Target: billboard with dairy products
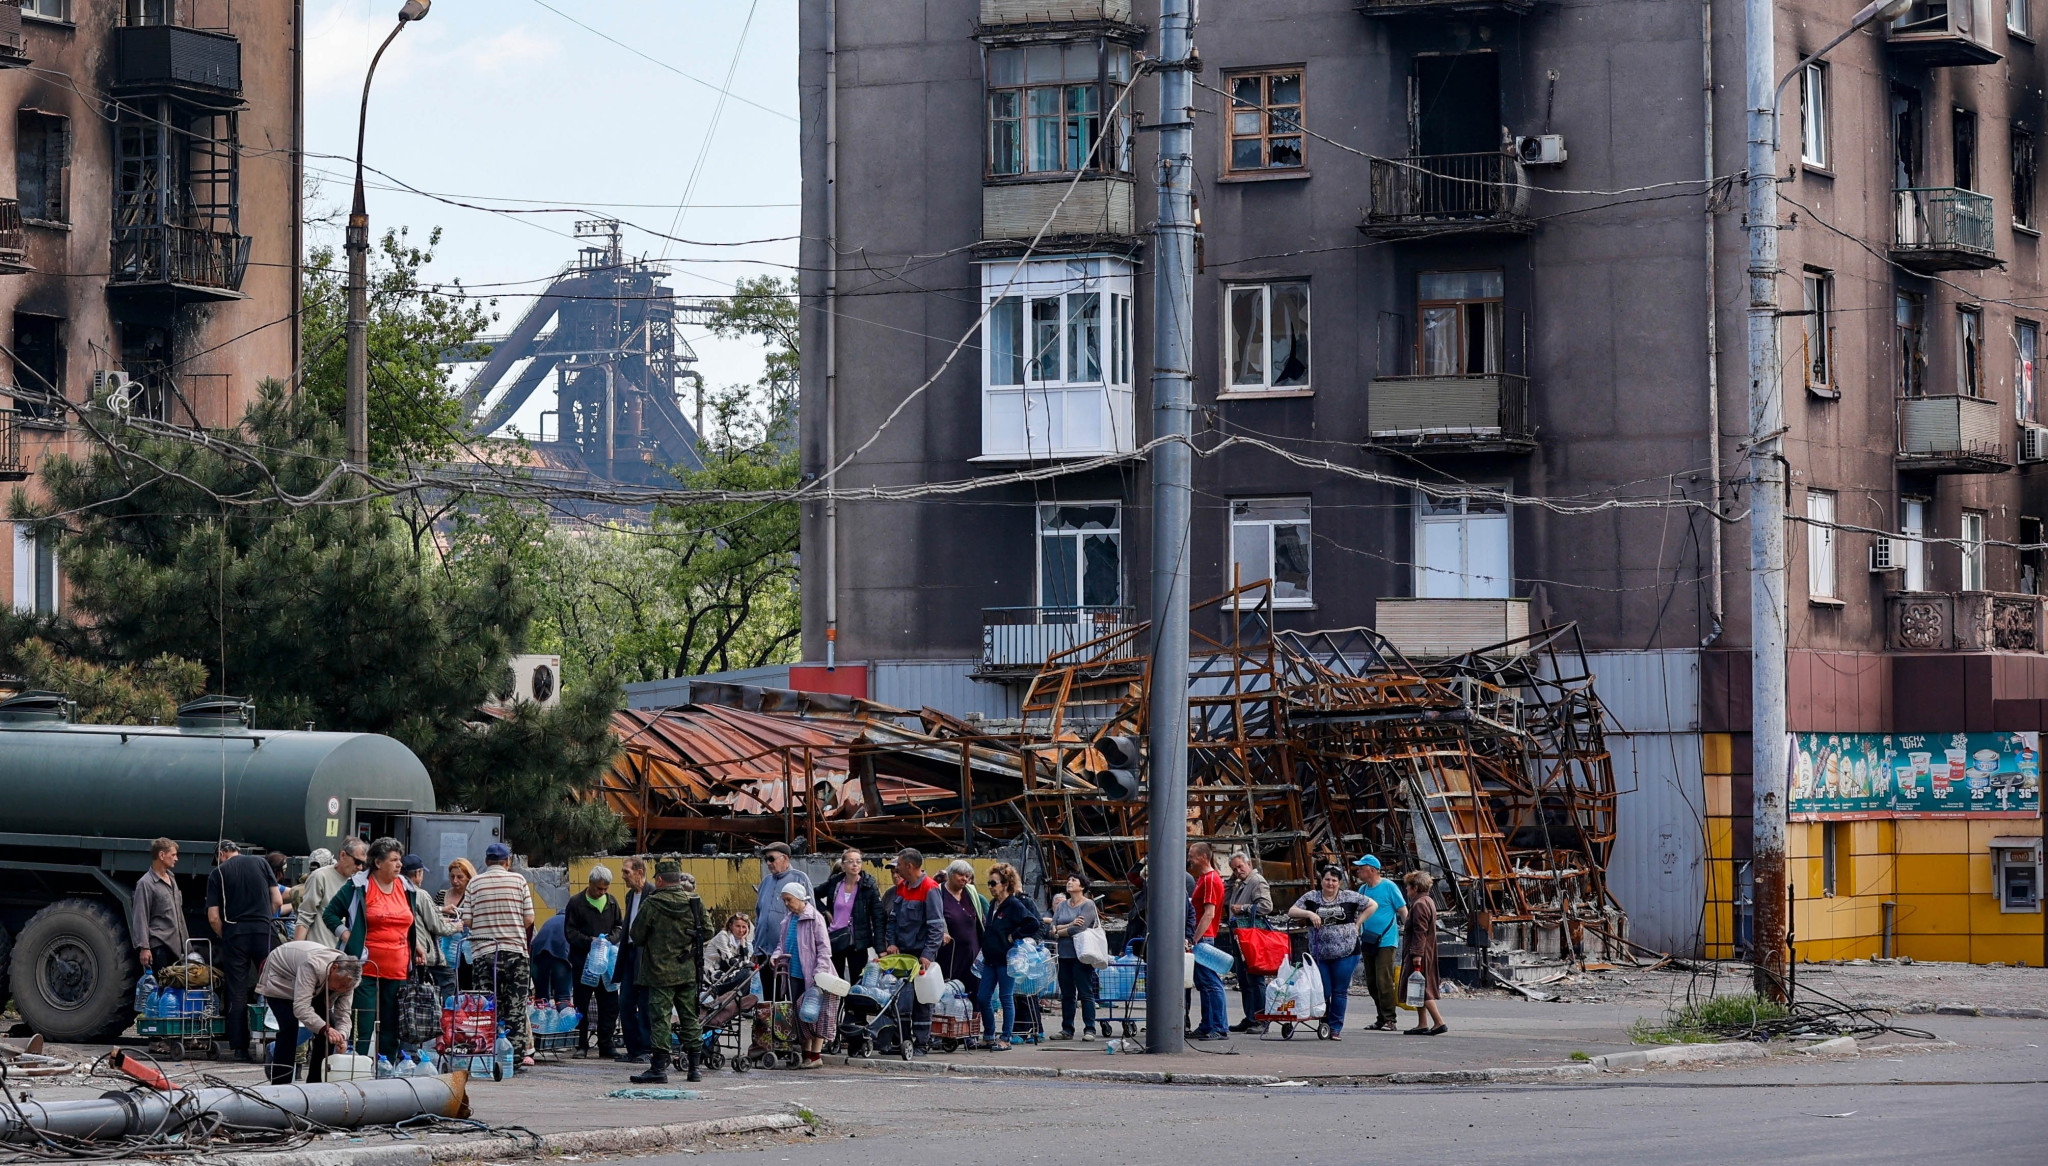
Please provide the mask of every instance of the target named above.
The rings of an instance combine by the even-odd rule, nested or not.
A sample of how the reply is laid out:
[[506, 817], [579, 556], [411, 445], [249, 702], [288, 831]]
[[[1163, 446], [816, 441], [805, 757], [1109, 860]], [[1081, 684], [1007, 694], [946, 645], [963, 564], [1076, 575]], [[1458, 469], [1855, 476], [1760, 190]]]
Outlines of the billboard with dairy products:
[[2039, 733], [2029, 732], [1920, 734], [1792, 733], [1789, 811], [1794, 817], [1810, 819], [1905, 818], [1925, 816], [2038, 817], [2040, 813]]

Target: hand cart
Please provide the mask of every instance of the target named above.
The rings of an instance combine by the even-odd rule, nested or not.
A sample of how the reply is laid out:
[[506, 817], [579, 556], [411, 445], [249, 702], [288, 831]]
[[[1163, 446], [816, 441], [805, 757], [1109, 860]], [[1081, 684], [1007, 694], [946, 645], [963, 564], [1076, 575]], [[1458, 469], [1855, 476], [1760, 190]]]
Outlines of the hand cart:
[[[754, 1067], [794, 1069], [802, 1060], [802, 1038], [797, 1015], [798, 1001], [792, 998], [792, 980], [785, 965], [774, 968], [772, 999], [757, 1003], [752, 1018], [752, 1042], [745, 1059]], [[833, 1008], [835, 999], [827, 994], [825, 1006]]]
[[[1297, 1026], [1312, 1026], [1317, 1040], [1327, 1039], [1329, 1032], [1326, 1016], [1328, 1005], [1325, 1001], [1325, 1016], [1311, 1016], [1292, 1009], [1277, 1011], [1262, 1010], [1254, 1014], [1253, 1020], [1269, 1027], [1258, 1035], [1261, 1040], [1272, 1040], [1272, 1026], [1277, 1025], [1281, 1041], [1292, 1040]], [[1308, 934], [1306, 930], [1289, 927], [1287, 931], [1289, 939], [1289, 963], [1306, 959], [1309, 954]]]
[[443, 1006], [440, 1046], [440, 1068], [443, 1073], [466, 1069], [475, 1077], [487, 1072], [493, 1080], [503, 1080], [503, 1067], [496, 1055], [498, 1023], [496, 994], [483, 992], [463, 992], [455, 995], [453, 1006]]
[[1097, 970], [1098, 986], [1097, 1000], [1099, 1028], [1106, 1034], [1111, 1023], [1120, 1023], [1124, 1037], [1134, 1037], [1141, 1029], [1143, 1007], [1146, 1001], [1144, 961], [1133, 951], [1138, 941], [1134, 940], [1126, 944], [1123, 953], [1109, 964]]
[[[166, 1059], [182, 1060], [191, 1052], [212, 1059], [218, 1055], [216, 1042], [226, 1039], [227, 1027], [214, 986], [220, 981], [218, 970], [212, 966], [210, 941], [192, 940], [193, 946], [207, 948], [195, 961], [191, 956], [164, 970], [165, 985], [147, 1000], [148, 1008], [134, 1021], [137, 1034], [147, 1039], [151, 1055]], [[260, 998], [247, 1005], [248, 1026], [253, 1038], [274, 1038], [276, 1029], [267, 1016], [267, 1007]]]

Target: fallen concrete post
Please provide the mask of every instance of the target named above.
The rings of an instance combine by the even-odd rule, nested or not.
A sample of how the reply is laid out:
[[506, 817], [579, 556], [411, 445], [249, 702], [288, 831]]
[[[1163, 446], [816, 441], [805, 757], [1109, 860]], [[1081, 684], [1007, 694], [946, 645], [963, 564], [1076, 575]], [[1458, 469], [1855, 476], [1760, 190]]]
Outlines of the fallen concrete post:
[[468, 1117], [467, 1072], [444, 1075], [341, 1083], [182, 1090], [159, 1093], [131, 1092], [109, 1093], [96, 1100], [22, 1103], [12, 1111], [0, 1111], [0, 1143], [34, 1142], [45, 1136], [94, 1141], [169, 1135], [191, 1127], [218, 1124], [245, 1129], [288, 1131], [302, 1121], [339, 1130], [390, 1124], [425, 1115]]

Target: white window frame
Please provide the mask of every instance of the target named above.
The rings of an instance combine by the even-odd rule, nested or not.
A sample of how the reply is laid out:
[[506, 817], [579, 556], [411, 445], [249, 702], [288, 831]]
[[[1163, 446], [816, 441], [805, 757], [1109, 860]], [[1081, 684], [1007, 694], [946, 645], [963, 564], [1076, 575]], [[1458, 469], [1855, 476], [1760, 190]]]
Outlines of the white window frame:
[[[1313, 391], [1314, 356], [1313, 297], [1309, 280], [1278, 279], [1252, 283], [1224, 284], [1222, 293], [1224, 366], [1220, 391], [1225, 395], [1274, 393], [1281, 394], [1305, 394]], [[1299, 289], [1309, 354], [1307, 375], [1298, 383], [1277, 385], [1275, 372], [1273, 301], [1275, 288]], [[1260, 379], [1257, 383], [1238, 383], [1236, 378], [1241, 355], [1234, 323], [1237, 305], [1248, 298], [1255, 301], [1260, 350], [1258, 354]]]
[[[1461, 598], [1502, 599], [1513, 598], [1513, 509], [1505, 504], [1467, 498], [1432, 499], [1418, 490], [1413, 497], [1413, 595], [1422, 598]], [[1433, 528], [1457, 526], [1455, 561], [1436, 561], [1447, 556], [1430, 554]], [[1491, 540], [1497, 536], [1498, 543], [1485, 543], [1498, 551], [1475, 564], [1473, 550], [1480, 541], [1475, 535]], [[1492, 573], [1483, 560], [1489, 557], [1499, 561], [1499, 573]], [[1506, 484], [1492, 484], [1492, 488], [1506, 490]]]
[[[982, 332], [982, 448], [977, 461], [1027, 461], [1133, 452], [1135, 445], [1133, 381], [1134, 269], [1129, 259], [1084, 255], [1054, 259], [988, 261], [982, 265], [984, 320]], [[1050, 326], [1042, 349], [1037, 321]]]
[[1836, 557], [1837, 533], [1833, 526], [1837, 519], [1837, 495], [1832, 491], [1809, 489], [1806, 498], [1808, 569], [1808, 593], [1810, 599], [1835, 601], [1839, 599], [1838, 575]]
[[1801, 123], [1801, 159], [1803, 165], [1826, 170], [1829, 165], [1828, 123], [1829, 99], [1826, 66], [1820, 62], [1810, 62], [1801, 72], [1800, 95]]
[[2039, 391], [2038, 368], [2041, 332], [2038, 322], [2019, 318], [2014, 325], [2015, 359], [2015, 412], [2017, 421], [2039, 423]]
[[1927, 591], [1927, 517], [1929, 502], [1926, 498], [1909, 498], [1901, 499], [1900, 527], [1905, 553], [1903, 589], [1910, 592]]
[[1835, 300], [1834, 273], [1824, 269], [1808, 268], [1803, 271], [1802, 286], [1803, 308], [1808, 314], [1803, 317], [1807, 388], [1832, 393], [1834, 366], [1832, 356], [1834, 333], [1832, 313]]
[[[1225, 579], [1226, 587], [1237, 586], [1240, 580], [1238, 545], [1240, 531], [1253, 538], [1262, 530], [1266, 573], [1242, 580], [1247, 583], [1269, 575], [1276, 556], [1277, 531], [1280, 527], [1295, 526], [1300, 528], [1299, 546], [1309, 560], [1306, 583], [1300, 594], [1274, 595], [1271, 605], [1277, 610], [1314, 608], [1313, 511], [1311, 498], [1301, 497], [1259, 497], [1231, 499], [1228, 505], [1230, 564], [1230, 576]], [[1276, 508], [1299, 508], [1302, 517], [1267, 517], [1256, 515], [1239, 515], [1240, 506], [1266, 506]], [[1264, 600], [1264, 588], [1245, 592], [1240, 598], [1240, 607], [1253, 607]]]
[[1961, 514], [1960, 559], [1960, 591], [1984, 591], [1989, 589], [1985, 554], [1987, 513], [1982, 511], [1966, 510]]
[[73, 22], [73, 0], [28, 0], [22, 6], [22, 15], [29, 19], [69, 24]]
[[2006, 0], [2006, 27], [2009, 32], [2031, 40], [2030, 21], [2030, 0]]
[[13, 606], [17, 611], [28, 614], [55, 615], [62, 607], [62, 578], [60, 565], [54, 553], [44, 554], [25, 523], [13, 523]]
[[[1121, 533], [1121, 504], [1115, 500], [1039, 503], [1035, 551], [1034, 586], [1038, 608], [1090, 610], [1123, 606], [1125, 598]], [[1093, 536], [1107, 536], [1114, 542], [1117, 552], [1116, 594], [1108, 604], [1092, 604], [1085, 602], [1086, 557], [1084, 551], [1085, 540]], [[1076, 544], [1074, 590], [1076, 602], [1072, 604], [1051, 604], [1045, 593], [1046, 549], [1049, 538], [1072, 539]], [[1111, 527], [1099, 529], [1055, 525], [1054, 521], [1061, 510], [1069, 508], [1107, 508], [1114, 514]]]

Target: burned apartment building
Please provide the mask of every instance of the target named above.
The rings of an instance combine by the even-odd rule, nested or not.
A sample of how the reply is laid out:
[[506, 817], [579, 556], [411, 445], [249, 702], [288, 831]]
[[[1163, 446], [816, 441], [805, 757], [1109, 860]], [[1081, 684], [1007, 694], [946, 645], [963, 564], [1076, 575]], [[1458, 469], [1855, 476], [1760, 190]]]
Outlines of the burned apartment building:
[[[1196, 600], [1265, 578], [1282, 629], [1373, 627], [1422, 658], [1573, 621], [1593, 650], [1621, 795], [1610, 881], [1641, 940], [1663, 950], [1730, 955], [1745, 943], [1750, 789], [1746, 468], [1743, 8], [1735, 0], [1272, 0], [1199, 6], [1195, 122], [1197, 456], [1192, 561]], [[2048, 429], [2035, 364], [2047, 315], [2038, 142], [2048, 130], [2048, 5], [2038, 0], [1930, 0], [1845, 42], [1792, 80], [1782, 114], [1784, 352], [1792, 515], [1791, 593], [1790, 719], [1799, 741], [1791, 843], [1801, 956], [1900, 954], [1929, 959], [2041, 961], [2038, 733], [2048, 712], [2041, 553]], [[1140, 452], [1150, 436], [1151, 272], [1158, 6], [1150, 0], [803, 0], [805, 467], [846, 487], [908, 488], [1066, 466], [1068, 472], [963, 492], [809, 505], [804, 512], [804, 665], [759, 680], [1005, 717], [1048, 654], [1149, 617], [1150, 482]], [[1804, 0], [1778, 5], [1779, 73], [1841, 32], [1853, 5]], [[1510, 499], [1428, 495], [1423, 483], [1499, 487]]]
[[[266, 0], [19, 0], [0, 7], [0, 110], [0, 191], [0, 268], [0, 488], [35, 490], [38, 465], [52, 452], [83, 456], [91, 444], [75, 413], [79, 407], [117, 408], [178, 425], [221, 427], [237, 424], [265, 377], [290, 377], [298, 361], [302, 70], [299, 4]], [[62, 577], [52, 554], [19, 529], [0, 537], [0, 574], [17, 609], [52, 612], [64, 604]]]

